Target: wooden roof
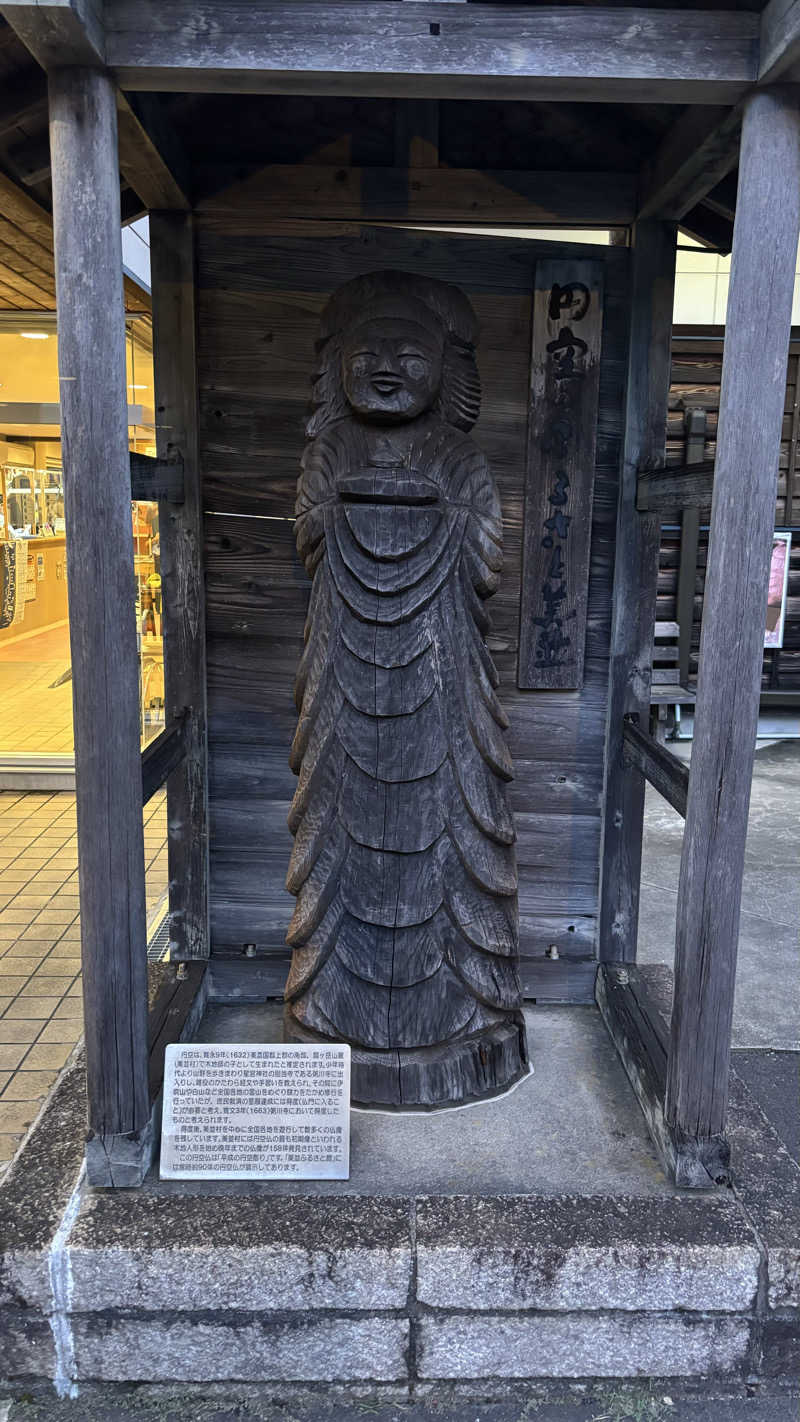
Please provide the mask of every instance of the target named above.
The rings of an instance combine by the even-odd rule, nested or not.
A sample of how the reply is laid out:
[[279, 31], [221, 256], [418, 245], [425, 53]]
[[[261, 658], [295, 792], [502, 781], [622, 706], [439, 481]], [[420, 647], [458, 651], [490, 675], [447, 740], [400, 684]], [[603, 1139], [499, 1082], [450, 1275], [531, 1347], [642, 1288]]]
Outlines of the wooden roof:
[[[104, 36], [98, 41], [93, 8], [80, 0], [44, 8], [64, 25], [56, 45], [36, 6], [17, 1], [0, 6], [15, 26], [0, 20], [0, 309], [53, 309], [54, 293], [45, 64], [103, 52], [118, 80], [122, 220], [159, 207], [188, 207], [266, 170], [290, 216], [341, 197], [340, 216], [406, 216], [416, 221], [454, 220], [458, 204], [466, 220], [543, 225], [551, 212], [556, 225], [627, 225], [638, 213], [676, 218], [687, 233], [718, 250], [730, 250], [735, 197], [739, 99], [762, 68], [793, 77], [786, 45], [770, 19], [783, 0], [771, 0], [760, 20], [761, 0], [653, 0], [632, 28], [646, 32], [630, 62], [634, 86], [610, 78], [584, 89], [579, 76], [583, 46], [591, 50], [595, 26], [634, 4], [533, 5], [527, 0], [482, 0], [479, 5], [400, 4], [398, 0], [280, 5], [260, 0], [243, 7], [230, 0], [106, 0]], [[459, 39], [479, 13], [477, 53], [486, 37], [479, 32], [497, 16], [499, 47], [513, 45], [517, 13], [523, 29], [541, 15], [545, 45], [558, 42], [561, 9], [573, 79], [516, 80], [507, 88], [502, 72], [488, 88], [470, 82]], [[648, 42], [657, 47], [661, 30], [682, 77], [647, 85]], [[314, 44], [327, 40], [327, 76], [297, 40], [304, 13], [325, 19]], [[419, 59], [419, 28], [434, 39], [441, 28], [455, 35], [447, 61]], [[363, 19], [365, 56], [339, 43], [337, 25], [357, 32]], [[131, 310], [147, 305], [131, 283], [126, 293]], [[571, 199], [560, 201], [569, 174], [577, 176]], [[274, 68], [271, 36], [284, 64], [298, 69]], [[692, 26], [700, 24], [704, 44], [694, 45]], [[566, 175], [560, 189], [543, 178]], [[678, 102], [684, 87], [696, 106]], [[408, 168], [416, 169], [414, 185], [403, 180]], [[230, 19], [230, 33], [221, 31], [219, 17]], [[272, 27], [265, 41], [259, 21]], [[586, 26], [574, 22], [586, 10]]]

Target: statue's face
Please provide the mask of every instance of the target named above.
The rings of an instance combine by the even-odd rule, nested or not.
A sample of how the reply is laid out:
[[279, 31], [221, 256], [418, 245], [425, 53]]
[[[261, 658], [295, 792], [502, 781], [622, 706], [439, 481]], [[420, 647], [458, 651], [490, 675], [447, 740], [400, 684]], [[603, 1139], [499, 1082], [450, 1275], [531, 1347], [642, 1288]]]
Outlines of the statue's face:
[[419, 324], [399, 317], [366, 322], [350, 330], [343, 345], [342, 360], [342, 377], [346, 396], [353, 409], [363, 418], [380, 422], [401, 422], [416, 418], [431, 406], [439, 390], [442, 372], [443, 342]]

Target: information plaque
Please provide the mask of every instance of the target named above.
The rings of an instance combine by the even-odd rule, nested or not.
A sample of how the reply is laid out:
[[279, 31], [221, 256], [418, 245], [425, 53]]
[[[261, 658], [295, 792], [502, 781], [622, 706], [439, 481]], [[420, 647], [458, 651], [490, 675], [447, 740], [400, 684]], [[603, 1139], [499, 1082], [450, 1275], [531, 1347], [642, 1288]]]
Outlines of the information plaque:
[[166, 1052], [160, 1174], [162, 1178], [259, 1179], [345, 1179], [349, 1177], [350, 1048], [346, 1045], [264, 1044], [190, 1044], [168, 1045]]

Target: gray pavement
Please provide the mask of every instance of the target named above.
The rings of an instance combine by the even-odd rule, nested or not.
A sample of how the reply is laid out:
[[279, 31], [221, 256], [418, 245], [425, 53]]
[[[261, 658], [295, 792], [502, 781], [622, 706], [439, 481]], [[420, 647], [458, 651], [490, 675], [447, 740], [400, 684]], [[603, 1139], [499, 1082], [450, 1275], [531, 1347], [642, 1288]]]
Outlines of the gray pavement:
[[61, 1402], [49, 1398], [29, 1399], [0, 1406], [0, 1422], [797, 1422], [800, 1412], [798, 1395], [747, 1396], [734, 1395], [681, 1398], [670, 1384], [645, 1382], [619, 1389], [613, 1383], [577, 1400], [547, 1401], [535, 1392], [517, 1389], [503, 1401], [472, 1401], [463, 1396], [435, 1392], [422, 1401], [385, 1400], [367, 1394], [347, 1402], [321, 1392], [262, 1399], [238, 1391], [210, 1396], [178, 1389], [157, 1399], [141, 1397], [133, 1393], [104, 1398], [83, 1396], [75, 1402]]

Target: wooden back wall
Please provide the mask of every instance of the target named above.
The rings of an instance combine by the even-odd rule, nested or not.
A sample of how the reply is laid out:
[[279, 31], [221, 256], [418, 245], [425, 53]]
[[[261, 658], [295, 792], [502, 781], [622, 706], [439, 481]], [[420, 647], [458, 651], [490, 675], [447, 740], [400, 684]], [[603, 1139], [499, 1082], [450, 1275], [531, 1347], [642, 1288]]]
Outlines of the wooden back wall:
[[[286, 761], [296, 721], [291, 688], [300, 652], [310, 584], [293, 546], [293, 504], [314, 366], [318, 316], [331, 291], [356, 274], [391, 266], [453, 281], [465, 289], [479, 315], [483, 410], [473, 435], [487, 453], [499, 486], [504, 512], [506, 560], [501, 590], [491, 601], [493, 653], [501, 676], [500, 694], [510, 717], [516, 777], [510, 789], [518, 840], [523, 975], [527, 994], [540, 1000], [588, 1001], [593, 983], [613, 552], [627, 331], [628, 252], [619, 248], [589, 248], [607, 264], [585, 678], [581, 692], [519, 692], [516, 679], [533, 272], [537, 257], [588, 251], [532, 241], [314, 222], [274, 224], [257, 202], [222, 196], [198, 212], [197, 253], [200, 428], [205, 507], [210, 771], [212, 956], [240, 962], [252, 944], [268, 991], [279, 991], [289, 959], [283, 942], [294, 901], [283, 887], [291, 843], [285, 820], [295, 783]], [[545, 956], [551, 944], [558, 949], [558, 960]]]

